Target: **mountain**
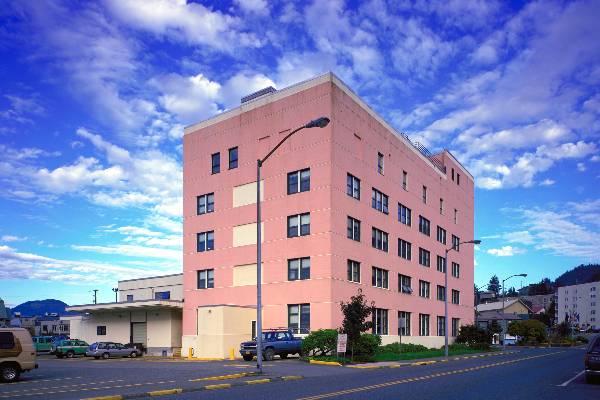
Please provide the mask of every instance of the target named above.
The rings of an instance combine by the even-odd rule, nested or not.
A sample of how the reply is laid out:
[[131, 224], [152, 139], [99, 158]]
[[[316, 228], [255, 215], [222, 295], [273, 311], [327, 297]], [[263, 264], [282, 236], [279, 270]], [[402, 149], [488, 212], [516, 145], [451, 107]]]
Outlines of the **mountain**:
[[11, 309], [12, 313], [20, 312], [22, 316], [42, 316], [46, 313], [57, 313], [60, 315], [70, 315], [71, 313], [66, 312], [65, 309], [68, 305], [60, 300], [51, 299], [42, 300], [28, 301], [17, 306]]
[[557, 278], [554, 283], [555, 287], [567, 286], [571, 285], [587, 283], [596, 281], [600, 281], [600, 264], [590, 264], [586, 265], [580, 265], [564, 273]]

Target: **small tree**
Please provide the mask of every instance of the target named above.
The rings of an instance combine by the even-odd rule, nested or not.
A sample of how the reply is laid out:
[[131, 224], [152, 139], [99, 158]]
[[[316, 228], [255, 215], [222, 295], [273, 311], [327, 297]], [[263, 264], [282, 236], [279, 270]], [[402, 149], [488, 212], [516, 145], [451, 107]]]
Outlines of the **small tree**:
[[353, 357], [354, 351], [354, 347], [358, 345], [362, 333], [367, 331], [373, 327], [373, 323], [370, 319], [375, 303], [371, 302], [370, 306], [360, 288], [357, 294], [351, 297], [350, 301], [346, 303], [342, 301], [340, 305], [344, 318], [340, 332], [348, 335], [348, 341]]
[[471, 325], [464, 325], [460, 327], [459, 333], [456, 339], [456, 343], [463, 344], [473, 347], [486, 348], [490, 346], [492, 340], [492, 336], [491, 332], [479, 328], [473, 324]]
[[500, 285], [499, 278], [495, 275], [493, 275], [490, 279], [489, 284], [488, 282], [487, 290], [493, 292], [498, 298], [500, 290]]
[[522, 321], [515, 321], [510, 324], [508, 328], [508, 333], [513, 336], [518, 336], [522, 338], [521, 340], [526, 343], [538, 343], [543, 341], [547, 338], [546, 328], [545, 324], [539, 321], [535, 320], [524, 320]]

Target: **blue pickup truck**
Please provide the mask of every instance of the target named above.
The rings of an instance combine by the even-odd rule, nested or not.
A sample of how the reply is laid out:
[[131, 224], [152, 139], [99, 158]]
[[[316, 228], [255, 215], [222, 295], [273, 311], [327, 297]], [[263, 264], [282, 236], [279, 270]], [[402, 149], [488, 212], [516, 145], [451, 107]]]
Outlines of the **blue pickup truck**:
[[[267, 361], [273, 360], [274, 356], [279, 355], [283, 360], [290, 354], [301, 354], [302, 343], [302, 339], [294, 337], [292, 331], [282, 329], [280, 330], [276, 329], [274, 330], [268, 330], [263, 332], [262, 348], [263, 350], [263, 359]], [[250, 361], [257, 355], [257, 344], [255, 340], [241, 343], [240, 348], [240, 353], [245, 361]]]

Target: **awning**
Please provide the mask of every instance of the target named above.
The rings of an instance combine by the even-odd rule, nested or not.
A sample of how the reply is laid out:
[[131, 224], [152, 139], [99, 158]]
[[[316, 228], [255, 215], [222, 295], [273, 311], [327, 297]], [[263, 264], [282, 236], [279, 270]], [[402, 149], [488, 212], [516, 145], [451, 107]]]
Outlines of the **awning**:
[[141, 300], [141, 301], [92, 304], [70, 306], [66, 307], [66, 311], [83, 312], [114, 311], [140, 310], [152, 308], [154, 309], [158, 308], [169, 309], [183, 309], [183, 301], [171, 300]]

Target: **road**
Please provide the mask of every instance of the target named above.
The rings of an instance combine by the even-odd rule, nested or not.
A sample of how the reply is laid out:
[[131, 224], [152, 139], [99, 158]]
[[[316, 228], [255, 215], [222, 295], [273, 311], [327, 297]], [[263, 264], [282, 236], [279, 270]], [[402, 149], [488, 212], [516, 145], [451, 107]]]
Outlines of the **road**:
[[[404, 366], [400, 368], [368, 369], [310, 365], [296, 360], [284, 360], [265, 363], [265, 376], [240, 376], [254, 371], [253, 364], [241, 362], [173, 362], [141, 360], [40, 360], [40, 369], [23, 377], [23, 381], [15, 384], [0, 384], [0, 399], [67, 400], [119, 394], [140, 396], [149, 391], [176, 388], [196, 391], [166, 396], [162, 398], [176, 400], [199, 399], [288, 399], [309, 400], [332, 399], [427, 399], [431, 398], [452, 399], [545, 399], [600, 399], [600, 384], [592, 385], [585, 384], [583, 375], [578, 375], [582, 370], [583, 350], [570, 349], [522, 349], [516, 353], [477, 358], [470, 358], [419, 366]], [[304, 376], [299, 380], [282, 380], [281, 376], [299, 376]], [[213, 385], [214, 390], [197, 390], [207, 385]], [[231, 374], [225, 379], [216, 379]]]

